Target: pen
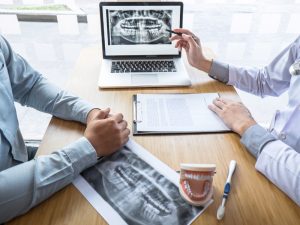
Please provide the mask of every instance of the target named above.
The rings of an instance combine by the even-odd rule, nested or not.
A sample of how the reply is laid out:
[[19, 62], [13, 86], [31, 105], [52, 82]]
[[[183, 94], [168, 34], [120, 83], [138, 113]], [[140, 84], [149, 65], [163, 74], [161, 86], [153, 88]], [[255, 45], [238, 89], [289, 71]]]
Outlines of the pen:
[[[166, 31], [177, 35], [182, 36], [183, 33], [179, 32], [171, 31], [173, 30], [166, 29]], [[196, 37], [192, 35], [192, 38], [197, 42], [198, 42], [197, 37]]]
[[176, 34], [180, 36], [182, 36], [182, 33], [173, 31], [172, 30], [166, 29], [166, 31], [171, 33]]
[[227, 178], [226, 183], [224, 188], [224, 192], [221, 205], [219, 207], [217, 211], [217, 219], [220, 220], [224, 217], [225, 211], [225, 204], [226, 200], [228, 197], [230, 192], [231, 184], [231, 179], [236, 167], [236, 163], [237, 164], [235, 160], [231, 160], [229, 167], [228, 175]]

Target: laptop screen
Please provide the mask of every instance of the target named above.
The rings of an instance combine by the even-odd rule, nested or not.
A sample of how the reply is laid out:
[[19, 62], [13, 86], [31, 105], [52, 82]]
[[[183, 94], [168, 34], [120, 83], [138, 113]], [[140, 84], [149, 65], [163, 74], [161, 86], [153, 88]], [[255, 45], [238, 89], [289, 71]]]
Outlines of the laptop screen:
[[169, 39], [171, 35], [166, 29], [171, 30], [182, 26], [182, 16], [183, 6], [181, 2], [101, 2], [100, 5], [101, 29], [102, 36], [103, 58], [111, 58], [123, 56], [123, 57], [138, 56], [180, 56], [180, 52], [175, 47], [175, 43], [171, 43]]

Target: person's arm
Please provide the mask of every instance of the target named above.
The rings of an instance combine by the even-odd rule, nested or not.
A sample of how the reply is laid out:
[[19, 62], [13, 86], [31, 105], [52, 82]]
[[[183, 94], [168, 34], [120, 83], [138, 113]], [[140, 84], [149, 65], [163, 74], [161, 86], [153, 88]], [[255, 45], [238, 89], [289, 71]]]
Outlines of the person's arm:
[[209, 74], [213, 78], [230, 85], [232, 85], [247, 92], [263, 97], [269, 95], [274, 96], [278, 96], [289, 88], [291, 76], [289, 72], [289, 68], [299, 56], [298, 50], [300, 46], [300, 37], [299, 37], [276, 57], [272, 61], [269, 65], [261, 69], [255, 68], [238, 67], [206, 58], [203, 52], [200, 40], [190, 31], [186, 29], [178, 28], [180, 29], [174, 29], [174, 31], [182, 33], [182, 35], [175, 35], [170, 38], [170, 41], [177, 40], [175, 47], [179, 49], [185, 49], [188, 61], [190, 65]]
[[14, 100], [20, 103], [34, 108], [40, 111], [46, 112], [63, 119], [79, 121], [79, 122], [86, 123], [88, 113], [94, 108], [97, 108], [87, 102], [64, 91], [49, 82], [40, 74], [29, 65], [26, 60], [12, 50], [8, 42], [4, 38], [0, 36], [0, 46], [4, 55], [12, 89]]
[[284, 192], [300, 206], [300, 154], [289, 146], [277, 139], [275, 137], [262, 127], [256, 124], [248, 128], [244, 133], [242, 137], [241, 141], [245, 146], [257, 159], [256, 166], [255, 164], [256, 169], [266, 176], [269, 180], [277, 186]]
[[[123, 120], [123, 114], [119, 114], [111, 115], [108, 119], [109, 109], [105, 110], [100, 110], [96, 117], [89, 122], [82, 138], [64, 148], [50, 155], [37, 157], [33, 160], [29, 161], [0, 172], [0, 224], [26, 212], [31, 208], [35, 206], [68, 184], [83, 170], [93, 165], [97, 162], [97, 157], [109, 155], [121, 148], [128, 140], [130, 131], [127, 127], [127, 122]], [[5, 147], [5, 142], [1, 142], [1, 148]], [[6, 147], [10, 148], [7, 142]]]
[[213, 78], [225, 83], [236, 87], [247, 92], [263, 97], [269, 95], [274, 96], [278, 96], [282, 93], [289, 88], [291, 76], [289, 72], [289, 68], [299, 56], [298, 54], [298, 50], [300, 46], [300, 37], [297, 39], [274, 58], [270, 64], [261, 69], [255, 68], [250, 68], [238, 67], [231, 65], [222, 63], [216, 60], [213, 60], [209, 75]]
[[97, 160], [97, 155], [95, 150], [88, 140], [84, 137], [62, 149], [50, 155], [44, 156], [40, 156], [35, 159], [10, 168], [1, 172], [0, 173], [0, 224], [26, 212], [31, 208], [35, 206], [56, 192], [70, 183], [84, 169], [95, 164]]

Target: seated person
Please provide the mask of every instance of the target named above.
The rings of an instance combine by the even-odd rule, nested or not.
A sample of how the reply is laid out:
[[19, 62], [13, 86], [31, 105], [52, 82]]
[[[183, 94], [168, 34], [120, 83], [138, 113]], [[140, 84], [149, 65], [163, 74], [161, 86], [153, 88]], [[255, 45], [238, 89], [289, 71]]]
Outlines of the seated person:
[[255, 168], [263, 174], [283, 191], [300, 206], [300, 134], [298, 126], [300, 122], [300, 37], [283, 50], [270, 64], [260, 69], [256, 68], [248, 68], [238, 67], [213, 60], [208, 59], [204, 56], [199, 38], [195, 36], [192, 32], [186, 29], [173, 29], [183, 34], [171, 37], [171, 40], [177, 40], [176, 47], [186, 51], [188, 61], [190, 65], [209, 74], [211, 77], [229, 85], [233, 85], [240, 89], [259, 96], [263, 97], [267, 95], [278, 96], [287, 90], [289, 94], [289, 100], [288, 105], [277, 111], [268, 131], [256, 123], [249, 111], [242, 103], [222, 98], [217, 98], [209, 108], [217, 114], [224, 122], [228, 127], [241, 136], [241, 141], [253, 156], [257, 158]]
[[[24, 59], [13, 51], [7, 41], [0, 35], [0, 157], [0, 224], [26, 212], [56, 192], [72, 182], [80, 172], [96, 163], [98, 157], [108, 155], [116, 151], [127, 142], [130, 131], [127, 127], [127, 122], [123, 119], [123, 115], [119, 113], [114, 115], [109, 115], [110, 109], [101, 110], [94, 107], [85, 101], [77, 97], [71, 95], [51, 84], [39, 73], [32, 68]], [[35, 153], [30, 152], [25, 145], [19, 127], [14, 101], [51, 114], [62, 119], [78, 121], [87, 125], [83, 137], [71, 144], [49, 155], [31, 158]]]

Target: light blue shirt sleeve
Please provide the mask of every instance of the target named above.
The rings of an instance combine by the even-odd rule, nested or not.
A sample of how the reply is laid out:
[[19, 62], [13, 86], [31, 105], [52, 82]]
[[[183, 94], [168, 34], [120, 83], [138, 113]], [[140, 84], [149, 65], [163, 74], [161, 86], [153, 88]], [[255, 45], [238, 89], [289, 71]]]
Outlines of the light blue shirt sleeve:
[[23, 105], [27, 105], [36, 109], [53, 115], [62, 119], [80, 121], [78, 122], [86, 123], [87, 114], [95, 107], [84, 100], [67, 93], [49, 82], [39, 73], [30, 66], [25, 59], [24, 59], [19, 55], [13, 52], [8, 42], [2, 37], [1, 47], [6, 54], [5, 55], [6, 64], [10, 79], [13, 96], [15, 100]]
[[58, 151], [46, 156], [40, 156], [33, 160], [23, 163], [0, 172], [0, 223], [5, 222], [13, 218], [26, 212], [31, 208], [35, 206], [59, 190], [72, 182], [75, 177], [83, 170], [95, 164], [97, 160], [96, 152], [93, 147], [86, 138], [83, 137], [77, 141]]
[[[0, 224], [24, 213], [70, 183], [81, 171], [95, 164], [97, 160], [97, 155], [95, 150], [88, 140], [84, 137], [69, 145], [47, 156], [40, 156], [33, 160], [27, 162], [26, 150], [22, 136], [19, 131], [17, 118], [15, 113], [14, 104], [14, 100], [42, 111], [64, 119], [80, 121], [85, 124], [89, 111], [95, 107], [81, 99], [65, 92], [51, 84], [36, 71], [20, 56], [13, 52], [10, 46], [6, 40], [0, 36], [0, 54], [1, 58], [0, 83], [0, 87], [4, 90], [0, 90], [0, 109], [1, 113], [0, 118], [0, 184]], [[2, 117], [6, 114], [6, 118]]]

